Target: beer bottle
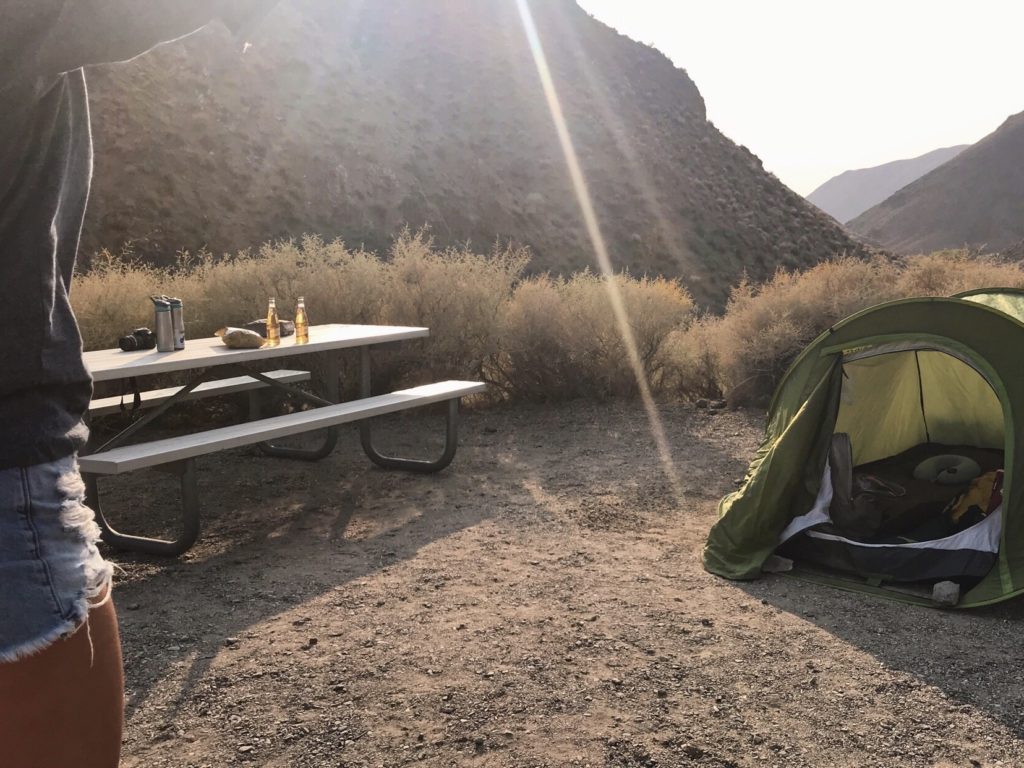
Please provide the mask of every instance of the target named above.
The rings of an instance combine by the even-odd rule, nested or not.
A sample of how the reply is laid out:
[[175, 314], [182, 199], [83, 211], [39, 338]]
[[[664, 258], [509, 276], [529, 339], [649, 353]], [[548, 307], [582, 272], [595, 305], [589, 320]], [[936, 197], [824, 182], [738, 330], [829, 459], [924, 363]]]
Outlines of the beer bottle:
[[269, 303], [267, 317], [267, 344], [270, 346], [276, 346], [280, 344], [280, 331], [279, 320], [275, 298], [270, 298]]
[[304, 297], [300, 296], [298, 299], [294, 317], [296, 340], [296, 344], [304, 344], [309, 342], [309, 329], [308, 318], [305, 306]]

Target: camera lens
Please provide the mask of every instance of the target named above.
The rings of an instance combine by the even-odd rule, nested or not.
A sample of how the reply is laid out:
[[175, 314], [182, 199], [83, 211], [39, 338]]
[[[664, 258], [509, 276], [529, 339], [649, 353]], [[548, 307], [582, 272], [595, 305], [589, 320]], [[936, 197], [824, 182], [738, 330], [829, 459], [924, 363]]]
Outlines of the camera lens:
[[122, 351], [137, 351], [139, 348], [139, 341], [137, 337], [133, 335], [129, 335], [119, 339], [119, 346]]

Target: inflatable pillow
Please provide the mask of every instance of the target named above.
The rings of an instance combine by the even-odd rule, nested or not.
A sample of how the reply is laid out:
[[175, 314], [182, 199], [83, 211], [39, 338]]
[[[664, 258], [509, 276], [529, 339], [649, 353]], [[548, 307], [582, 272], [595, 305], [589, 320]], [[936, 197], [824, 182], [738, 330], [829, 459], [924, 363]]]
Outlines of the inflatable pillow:
[[924, 480], [941, 485], [965, 485], [981, 475], [981, 469], [978, 463], [966, 456], [948, 454], [936, 456], [925, 460], [918, 464], [913, 473], [915, 479]]

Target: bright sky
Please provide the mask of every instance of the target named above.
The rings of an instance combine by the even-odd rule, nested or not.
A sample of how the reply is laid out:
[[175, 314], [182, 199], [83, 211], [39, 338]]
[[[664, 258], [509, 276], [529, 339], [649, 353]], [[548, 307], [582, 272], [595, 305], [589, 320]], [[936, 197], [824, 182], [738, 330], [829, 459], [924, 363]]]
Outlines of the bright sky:
[[704, 96], [710, 120], [728, 137], [759, 155], [766, 167], [797, 192], [806, 194], [837, 173], [919, 155], [940, 147], [974, 142], [996, 129], [1010, 115], [1024, 110], [1024, 3], [1019, 0], [633, 0], [577, 0], [588, 12], [630, 37], [654, 46], [687, 71]]

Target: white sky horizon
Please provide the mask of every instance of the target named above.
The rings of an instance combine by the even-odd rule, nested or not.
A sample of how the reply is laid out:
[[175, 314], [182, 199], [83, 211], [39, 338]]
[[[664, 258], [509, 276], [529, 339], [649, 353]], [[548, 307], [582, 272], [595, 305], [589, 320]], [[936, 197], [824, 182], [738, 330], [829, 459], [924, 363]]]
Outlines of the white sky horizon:
[[1020, 39], [1024, 31], [1024, 4], [1008, 0], [975, 0], [970, 4], [949, 0], [865, 0], [855, 3], [826, 0], [704, 0], [700, 3], [678, 0], [576, 0], [587, 12], [629, 37], [657, 48], [691, 76], [704, 98], [709, 120], [734, 142], [745, 146], [763, 160], [766, 169], [803, 196], [842, 172], [918, 156], [939, 148], [974, 143], [998, 128], [1011, 115], [1024, 111], [1024, 63]]

